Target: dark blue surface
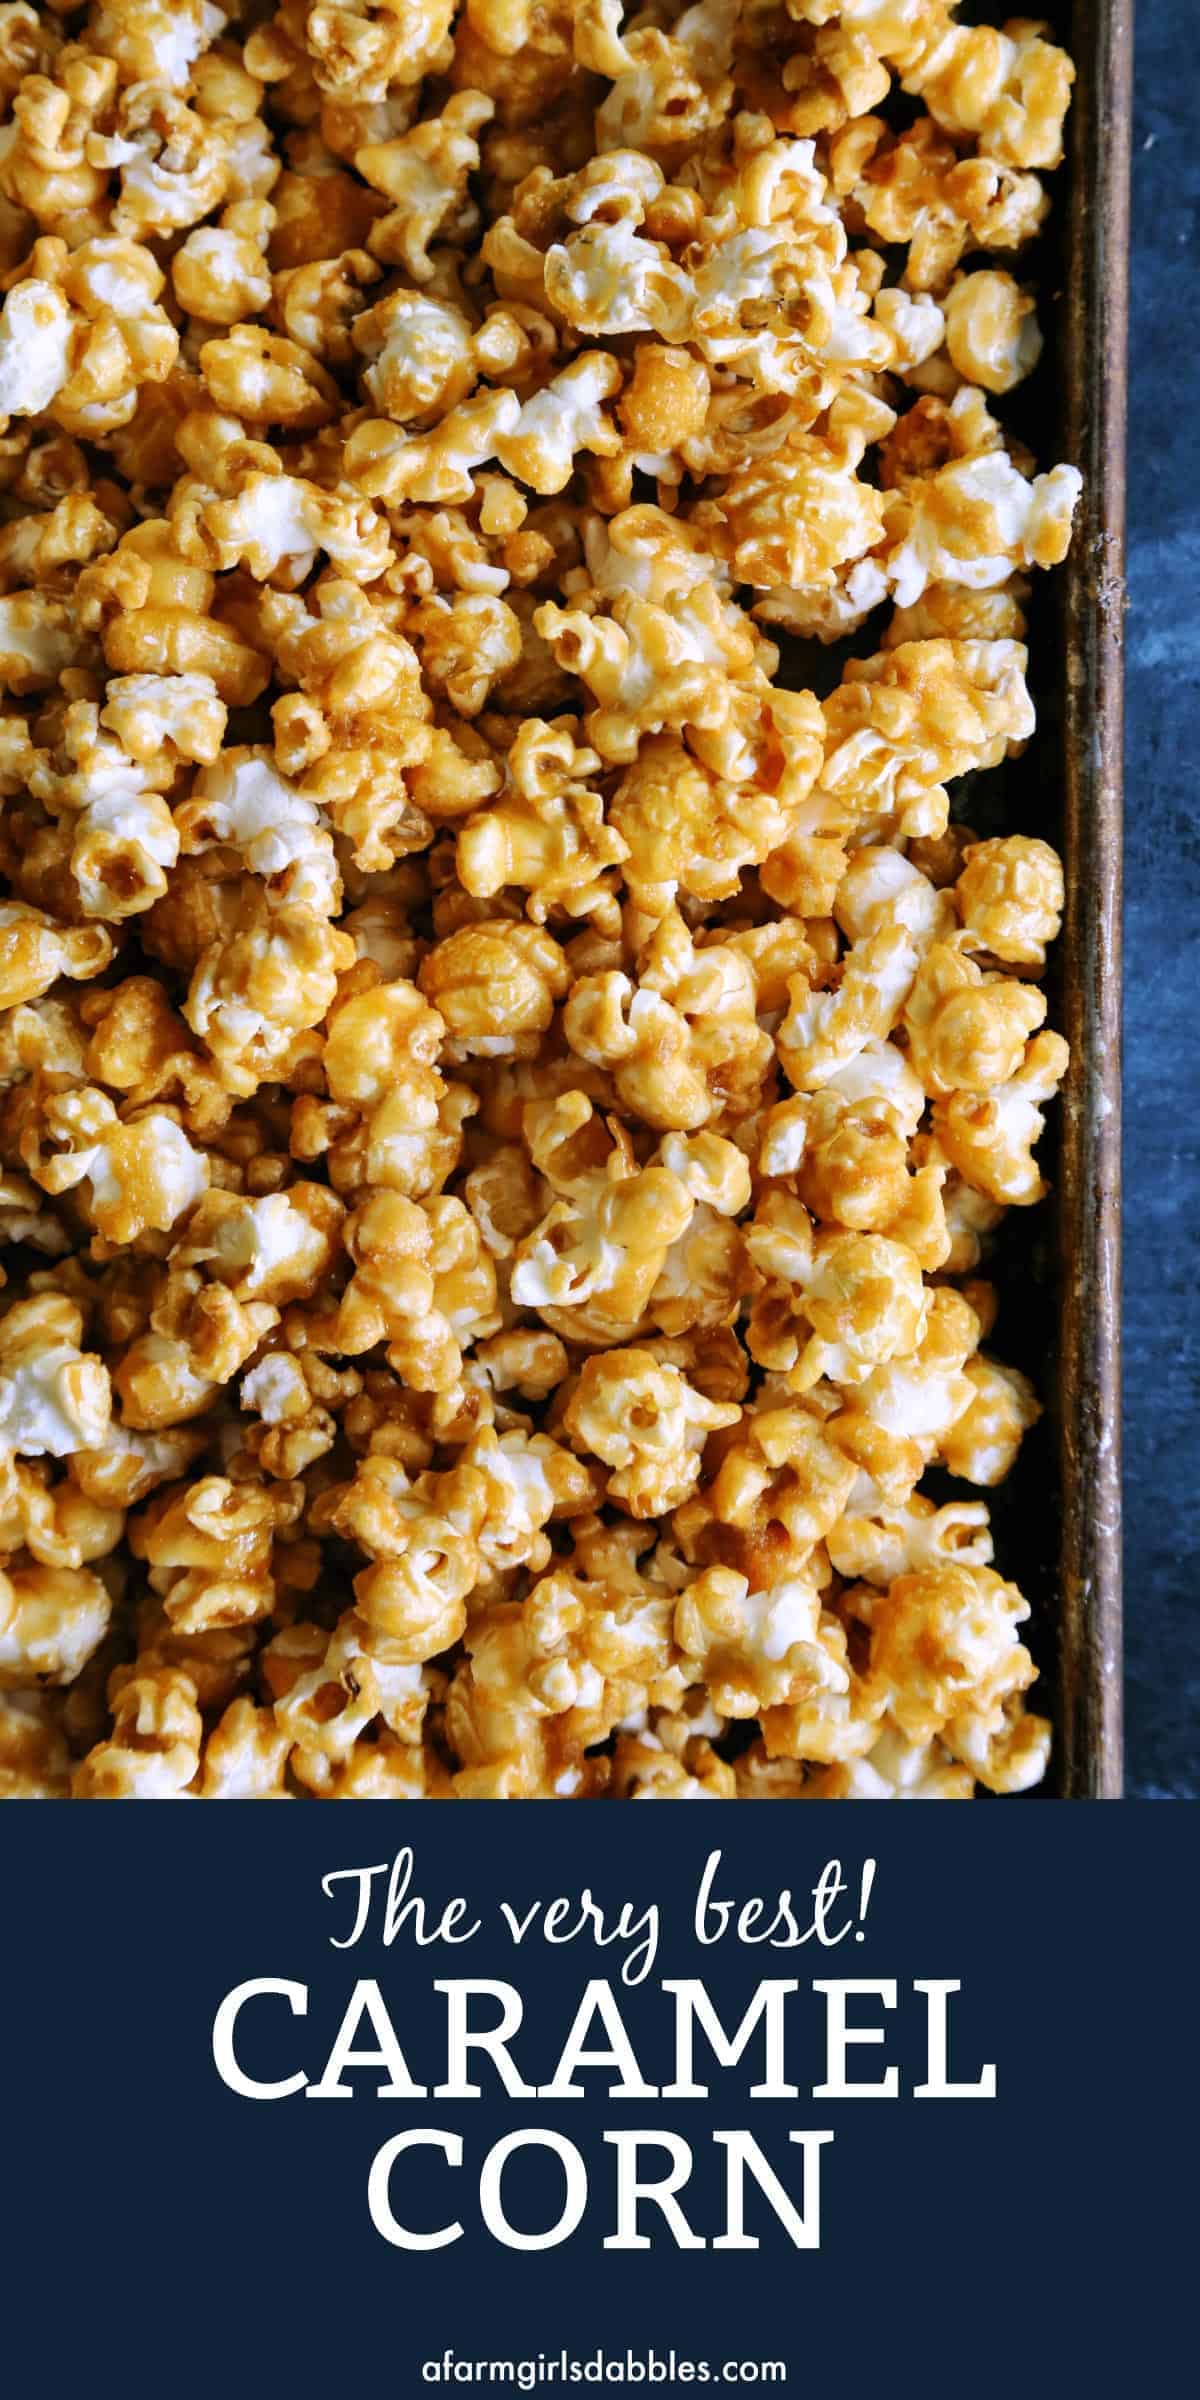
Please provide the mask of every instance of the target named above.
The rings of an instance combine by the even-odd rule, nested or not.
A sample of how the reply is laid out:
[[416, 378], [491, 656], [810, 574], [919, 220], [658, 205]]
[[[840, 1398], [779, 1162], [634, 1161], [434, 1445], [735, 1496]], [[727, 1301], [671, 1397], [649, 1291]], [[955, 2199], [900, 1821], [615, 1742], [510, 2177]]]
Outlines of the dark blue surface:
[[1200, 1796], [1200, 1066], [1200, 352], [1194, 327], [1200, 280], [1200, 45], [1195, 0], [1137, 0], [1137, 105], [1135, 118], [1129, 520], [1126, 1000], [1126, 1368], [1128, 1789], [1147, 1796]]
[[[293, 1808], [83, 1810], [25, 1807], [6, 1861], [0, 2031], [6, 2081], [5, 2384], [15, 2400], [113, 2387], [127, 2400], [322, 2400], [362, 2390], [374, 2400], [420, 2400], [423, 2363], [452, 2347], [460, 2360], [678, 2350], [695, 2361], [784, 2360], [787, 2400], [854, 2400], [892, 2385], [972, 2400], [1184, 2388], [1195, 2327], [1187, 2162], [1192, 2154], [1191, 1820], [1142, 1808], [815, 1811], [797, 1807], [613, 1810], [593, 1844], [569, 1811], [365, 1807], [347, 1811]], [[475, 2100], [441, 2098], [446, 2016], [434, 1979], [489, 1976], [517, 1987], [524, 2013], [512, 2060], [527, 2085], [549, 2079], [587, 1979], [611, 1977], [647, 2083], [675, 2076], [665, 1976], [700, 1977], [731, 2032], [761, 1979], [788, 1979], [785, 2064], [795, 2098], [756, 2099], [762, 2036], [726, 2071], [697, 2043], [702, 2099], [610, 2098], [611, 2072], [580, 2070], [581, 2098], [507, 2096], [482, 2057]], [[753, 2252], [676, 2249], [651, 2218], [652, 2253], [602, 2250], [613, 2222], [610, 2130], [670, 2128], [693, 2147], [688, 2223], [711, 2236], [724, 2222], [712, 2132], [747, 2130], [784, 2174], [791, 2129], [834, 2132], [821, 2172], [821, 2249], [797, 2251], [752, 2196]], [[271, 1997], [249, 2002], [237, 2024], [236, 2063], [258, 2080], [319, 2073], [356, 1978], [376, 1977], [420, 2098], [377, 2095], [378, 2074], [360, 2067], [340, 2103], [238, 2098], [213, 2069], [212, 2019], [224, 1995], [250, 1977], [284, 1978], [308, 1990], [302, 2020]], [[550, 2253], [520, 2254], [486, 2239], [479, 2222], [479, 2162], [496, 2139], [537, 2124], [563, 2135], [588, 2161], [589, 2209], [576, 2235]], [[835, 1838], [852, 1895], [868, 1849], [878, 1864], [861, 1940], [823, 1951], [696, 1943], [691, 1911], [707, 1850], [720, 1848], [719, 1892], [742, 1901], [791, 1887], [800, 1921]], [[458, 1892], [482, 1930], [465, 1948], [380, 1946], [375, 1928], [348, 1953], [349, 1909], [322, 1901], [322, 1875], [390, 1857], [399, 1816], [416, 1852], [415, 1884], [435, 1914]], [[619, 1950], [506, 1939], [497, 1905], [578, 1892], [585, 1878], [604, 1908], [660, 1906], [661, 1936], [648, 1979], [625, 1990]], [[851, 2052], [854, 2082], [899, 2069], [895, 2101], [823, 2095], [825, 2044], [815, 1979], [896, 1979], [883, 2046]], [[393, 2203], [414, 2230], [462, 2223], [462, 2239], [424, 2256], [387, 2246], [367, 2217], [368, 2167], [382, 2144], [419, 2127], [462, 2136], [463, 2168], [415, 2151], [396, 2170]], [[951, 2017], [950, 2074], [967, 2083], [994, 2062], [995, 2101], [918, 2098], [926, 2053], [916, 1979], [962, 1983]], [[510, 2222], [531, 2231], [555, 2221], [562, 2195], [524, 2160], [504, 2180]], [[850, 2024], [886, 2023], [861, 1993], [847, 2007]]]

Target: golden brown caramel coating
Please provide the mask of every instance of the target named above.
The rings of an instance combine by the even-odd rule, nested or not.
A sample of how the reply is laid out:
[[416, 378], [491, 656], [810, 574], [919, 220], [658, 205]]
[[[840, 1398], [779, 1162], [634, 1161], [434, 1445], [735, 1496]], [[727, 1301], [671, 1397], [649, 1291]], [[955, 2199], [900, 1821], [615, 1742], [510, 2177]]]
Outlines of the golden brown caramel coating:
[[[1079, 474], [1032, 460], [1004, 419], [1042, 341], [1021, 255], [1044, 221], [1074, 70], [1037, 23], [959, 24], [956, 0], [580, 0], [286, 0], [241, 22], [199, 0], [96, 0], [73, 27], [20, 4], [0, 16], [0, 1416], [0, 1797], [962, 1797], [1036, 1782], [1049, 1742], [982, 1498], [931, 1499], [929, 1469], [986, 1493], [1008, 1474], [1039, 1402], [1004, 1359], [986, 1253], [1004, 1211], [1042, 1196], [1036, 1142], [1067, 1062], [1039, 984], [1064, 909], [1061, 862], [1036, 833], [975, 834], [959, 803], [1032, 734], [1025, 610], [1032, 575], [1066, 555]], [[847, 635], [816, 696], [803, 662]]]

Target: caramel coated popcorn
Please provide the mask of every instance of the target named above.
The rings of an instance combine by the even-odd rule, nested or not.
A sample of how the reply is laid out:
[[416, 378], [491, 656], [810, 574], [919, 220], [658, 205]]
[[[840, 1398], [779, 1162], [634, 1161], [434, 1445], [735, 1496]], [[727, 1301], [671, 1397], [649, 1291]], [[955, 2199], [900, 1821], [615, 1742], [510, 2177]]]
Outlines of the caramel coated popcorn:
[[1034, 460], [1005, 427], [1005, 400], [1037, 366], [1044, 333], [1022, 255], [1044, 221], [1074, 70], [1036, 21], [960, 25], [955, 0], [551, 0], [285, 0], [274, 12], [191, 0], [97, 0], [87, 12], [0, 5], [0, 1237], [0, 1798], [963, 1798], [1035, 1785], [1048, 1757], [1021, 1594], [995, 1563], [987, 1503], [1040, 1411], [1028, 1379], [994, 1353], [990, 1244], [1004, 1212], [1044, 1193], [1036, 1145], [1068, 1058], [1040, 984], [1063, 910], [1063, 869], [1041, 834], [994, 827], [987, 779], [1034, 731], [1025, 634], [1030, 577], [1065, 557], [1080, 476]]

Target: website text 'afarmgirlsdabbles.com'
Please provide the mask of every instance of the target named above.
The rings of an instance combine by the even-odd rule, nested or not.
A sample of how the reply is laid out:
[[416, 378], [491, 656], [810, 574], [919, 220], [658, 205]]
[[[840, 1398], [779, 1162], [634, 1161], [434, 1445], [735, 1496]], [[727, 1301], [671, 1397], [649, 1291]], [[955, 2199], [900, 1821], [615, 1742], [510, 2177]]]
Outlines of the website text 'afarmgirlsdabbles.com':
[[714, 2362], [683, 2356], [673, 2348], [666, 2351], [594, 2351], [585, 2356], [561, 2351], [520, 2358], [471, 2360], [448, 2350], [423, 2362], [422, 2379], [426, 2384], [510, 2387], [525, 2393], [547, 2386], [652, 2386], [674, 2388], [679, 2385], [740, 2387], [765, 2386], [781, 2388], [787, 2383], [787, 2367], [782, 2361], [745, 2359]]

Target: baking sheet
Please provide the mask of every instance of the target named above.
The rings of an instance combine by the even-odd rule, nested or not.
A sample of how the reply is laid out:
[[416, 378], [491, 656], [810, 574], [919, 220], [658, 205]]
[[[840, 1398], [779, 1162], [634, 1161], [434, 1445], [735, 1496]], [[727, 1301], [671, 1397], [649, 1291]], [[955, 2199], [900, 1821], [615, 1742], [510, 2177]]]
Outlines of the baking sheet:
[[1054, 12], [1077, 62], [1066, 214], [1065, 298], [1061, 310], [1062, 453], [1084, 471], [1082, 520], [1063, 582], [1061, 655], [1064, 665], [1060, 745], [1068, 901], [1063, 938], [1061, 1023], [1074, 1053], [1062, 1109], [1056, 1204], [1059, 1287], [1058, 1358], [1053, 1416], [1061, 1507], [1057, 1608], [1056, 1788], [1063, 1798], [1117, 1798], [1122, 1790], [1120, 1415], [1120, 1166], [1122, 766], [1126, 365], [1133, 42], [1133, 0], [1078, 0]]
[[[1015, 270], [1034, 289], [1047, 349], [1034, 375], [1000, 409], [1002, 420], [1043, 469], [1064, 458], [1081, 466], [1085, 486], [1067, 566], [1035, 582], [1029, 602], [1029, 685], [1039, 716], [1035, 736], [1022, 757], [952, 790], [952, 810], [980, 832], [1043, 834], [1065, 855], [1067, 897], [1063, 931], [1047, 972], [1048, 1022], [1070, 1038], [1072, 1067], [1038, 1154], [1053, 1188], [1049, 1205], [1008, 1211], [985, 1267], [1001, 1301], [994, 1354], [1030, 1376], [1047, 1412], [1025, 1442], [1014, 1474], [988, 1494], [998, 1568], [1029, 1596], [1033, 1616], [1023, 1631], [1041, 1674], [1030, 1704], [1052, 1717], [1056, 1736], [1047, 1781], [1030, 1797], [1119, 1798], [1122, 1786], [1119, 1326], [1121, 767], [1128, 186], [1132, 50], [1131, 0], [1060, 0], [1042, 12], [1078, 67], [1064, 167], [1048, 179], [1052, 207], [1046, 230]], [[963, 1497], [963, 1488], [930, 1474], [924, 1486], [937, 1498]], [[995, 2], [966, 13], [996, 22]]]

